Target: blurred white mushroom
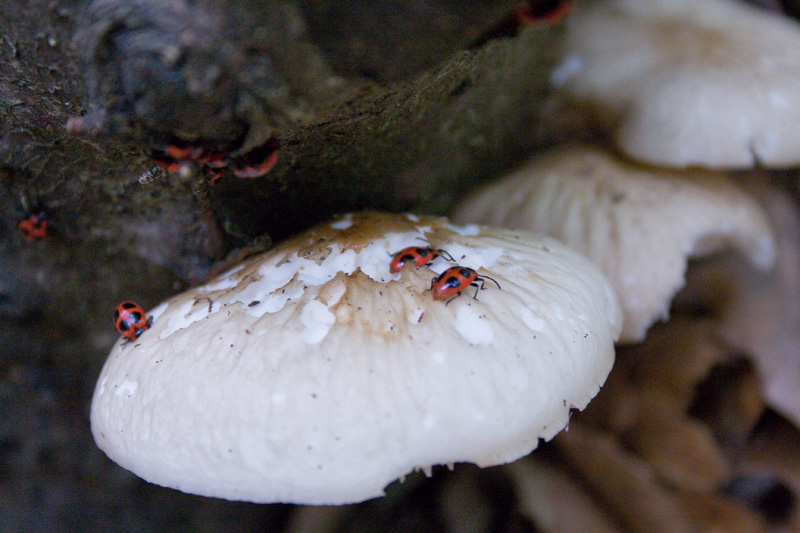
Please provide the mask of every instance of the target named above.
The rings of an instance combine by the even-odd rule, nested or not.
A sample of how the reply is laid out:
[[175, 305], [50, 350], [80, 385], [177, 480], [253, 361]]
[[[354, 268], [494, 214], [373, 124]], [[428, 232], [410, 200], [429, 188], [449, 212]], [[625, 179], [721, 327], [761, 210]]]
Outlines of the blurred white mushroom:
[[713, 168], [748, 168], [758, 164], [782, 168], [800, 163], [800, 36], [800, 25], [792, 19], [732, 0], [596, 0], [578, 5], [567, 22], [566, 55], [562, 67], [555, 70], [553, 81], [578, 100], [591, 103], [610, 123], [619, 147], [631, 156], [651, 163], [682, 167], [697, 165]]
[[766, 215], [756, 202], [719, 172], [700, 170], [673, 171], [643, 166], [624, 161], [601, 149], [585, 146], [573, 146], [552, 151], [537, 158], [504, 179], [487, 187], [456, 207], [452, 220], [544, 232], [572, 246], [598, 264], [611, 281], [623, 305], [624, 325], [621, 342], [640, 341], [653, 321], [667, 317], [672, 296], [683, 286], [689, 258], [704, 256], [728, 247], [736, 248], [759, 267], [767, 268], [774, 262], [774, 244]]
[[696, 266], [690, 273], [688, 286], [682, 298], [685, 305], [694, 302], [714, 310], [717, 323], [715, 336], [725, 342], [729, 349], [748, 355], [756, 365], [763, 392], [770, 407], [789, 419], [800, 428], [800, 319], [800, 219], [797, 202], [779, 188], [769, 185], [751, 173], [748, 183], [766, 211], [775, 230], [776, 252], [775, 268], [767, 273], [751, 271], [738, 257], [719, 257]]
[[[135, 342], [115, 345], [99, 378], [91, 408], [92, 430], [98, 445], [116, 462], [151, 482], [197, 494], [248, 501], [342, 504], [380, 496], [385, 485], [417, 468], [466, 461], [485, 466], [512, 461], [536, 448], [539, 439], [550, 439], [567, 424], [570, 408], [582, 409], [597, 392], [613, 365], [613, 344], [621, 328], [621, 315], [613, 291], [599, 270], [581, 255], [545, 236], [476, 226], [452, 227], [445, 219], [371, 213], [349, 215], [316, 227], [200, 286], [164, 302], [152, 311], [154, 325]], [[476, 287], [448, 304], [431, 298], [431, 278], [451, 265], [440, 256], [429, 268], [407, 265], [398, 273], [389, 273], [391, 255], [407, 246], [442, 248], [457, 262], [499, 281], [472, 297]]]

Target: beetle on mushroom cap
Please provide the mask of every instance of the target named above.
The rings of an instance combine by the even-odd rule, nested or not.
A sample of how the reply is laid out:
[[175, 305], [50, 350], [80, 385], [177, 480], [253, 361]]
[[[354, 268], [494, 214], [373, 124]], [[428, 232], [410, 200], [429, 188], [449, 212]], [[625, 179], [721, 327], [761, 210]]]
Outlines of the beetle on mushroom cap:
[[470, 268], [461, 266], [455, 266], [449, 268], [431, 281], [431, 289], [434, 300], [448, 299], [447, 304], [457, 297], [461, 295], [463, 290], [471, 286], [475, 286], [476, 288], [473, 299], [477, 300], [477, 295], [479, 290], [483, 290], [485, 284], [484, 280], [488, 279], [500, 288], [500, 285], [492, 278], [488, 276], [481, 276], [474, 270]]
[[114, 322], [117, 329], [124, 337], [132, 341], [136, 341], [143, 332], [149, 329], [152, 324], [152, 317], [148, 318], [143, 310], [137, 303], [126, 301], [119, 304], [114, 311]]
[[439, 249], [435, 249], [429, 246], [422, 247], [418, 246], [407, 247], [393, 255], [390, 265], [389, 271], [392, 273], [398, 273], [406, 263], [411, 263], [418, 267], [428, 265], [440, 255], [450, 261], [454, 261], [452, 257], [445, 250]]
[[[92, 404], [92, 429], [96, 442], [112, 459], [148, 481], [192, 493], [238, 500], [341, 505], [380, 496], [388, 483], [416, 469], [464, 461], [486, 466], [511, 461], [529, 453], [542, 438], [550, 439], [567, 424], [570, 408], [584, 408], [610, 372], [622, 317], [612, 289], [597, 268], [580, 255], [545, 236], [473, 226], [451, 226], [445, 219], [378, 213], [347, 214], [318, 226], [153, 309], [154, 325], [137, 343], [116, 344], [99, 377]], [[486, 273], [509, 289], [483, 291], [479, 299], [461, 298], [446, 306], [430, 298], [431, 271], [442, 272], [448, 264], [388, 272], [391, 252], [422, 243], [444, 248], [463, 266]]]

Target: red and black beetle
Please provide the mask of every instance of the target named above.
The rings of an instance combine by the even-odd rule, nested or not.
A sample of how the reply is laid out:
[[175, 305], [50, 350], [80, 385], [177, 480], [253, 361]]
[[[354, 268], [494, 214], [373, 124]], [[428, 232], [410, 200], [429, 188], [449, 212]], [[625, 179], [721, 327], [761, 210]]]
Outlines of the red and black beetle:
[[116, 308], [114, 314], [114, 320], [116, 328], [123, 336], [132, 341], [136, 341], [142, 333], [151, 327], [152, 323], [152, 317], [146, 319], [144, 311], [137, 303], [126, 301], [119, 304]]
[[499, 283], [491, 277], [479, 275], [476, 271], [470, 268], [461, 266], [455, 266], [449, 268], [437, 277], [432, 280], [430, 290], [433, 290], [433, 299], [438, 300], [449, 298], [447, 304], [454, 299], [459, 296], [464, 289], [470, 286], [475, 286], [476, 290], [473, 299], [477, 300], [477, 295], [479, 290], [483, 290], [486, 278], [500, 287]]

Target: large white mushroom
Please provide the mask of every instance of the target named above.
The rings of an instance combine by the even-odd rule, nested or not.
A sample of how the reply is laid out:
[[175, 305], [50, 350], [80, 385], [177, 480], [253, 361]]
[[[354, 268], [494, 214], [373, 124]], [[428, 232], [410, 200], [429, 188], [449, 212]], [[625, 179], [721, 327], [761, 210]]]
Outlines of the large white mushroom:
[[591, 103], [609, 119], [619, 147], [630, 156], [652, 163], [680, 167], [697, 165], [713, 168], [748, 168], [758, 164], [781, 168], [800, 164], [800, 23], [734, 0], [595, 0], [577, 5], [568, 21], [564, 64], [553, 73], [555, 82], [580, 101]]
[[730, 246], [743, 253], [757, 266], [765, 268], [773, 264], [775, 252], [771, 230], [766, 215], [755, 200], [733, 184], [723, 173], [709, 170], [668, 170], [631, 163], [597, 147], [579, 145], [555, 149], [534, 159], [514, 173], [480, 191], [457, 206], [452, 219], [458, 222], [474, 222], [546, 233], [577, 249], [599, 265], [611, 281], [621, 301], [625, 317], [621, 342], [642, 341], [649, 326], [656, 320], [667, 317], [672, 296], [683, 286], [689, 258], [705, 256]]
[[[350, 214], [314, 228], [200, 286], [167, 301], [152, 310], [153, 324], [136, 342], [121, 341], [113, 348], [98, 380], [90, 413], [95, 442], [115, 461], [148, 481], [192, 493], [237, 500], [331, 504], [355, 502], [381, 495], [385, 485], [417, 468], [466, 461], [485, 466], [512, 461], [536, 448], [539, 439], [550, 439], [567, 424], [570, 408], [582, 409], [597, 392], [613, 365], [614, 343], [621, 327], [621, 315], [613, 291], [601, 272], [588, 260], [548, 236], [475, 226], [453, 227], [444, 219], [373, 213]], [[388, 272], [392, 254], [410, 245], [444, 249], [453, 260], [499, 282], [480, 290], [475, 286], [451, 302], [432, 299], [431, 280], [451, 264], [441, 256], [428, 267], [405, 266], [398, 274]]]

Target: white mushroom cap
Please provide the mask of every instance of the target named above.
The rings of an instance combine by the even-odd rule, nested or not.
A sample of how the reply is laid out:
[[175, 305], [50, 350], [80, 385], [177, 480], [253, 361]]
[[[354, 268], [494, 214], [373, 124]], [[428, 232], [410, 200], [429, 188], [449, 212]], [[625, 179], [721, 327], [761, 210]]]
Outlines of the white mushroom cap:
[[[371, 213], [348, 215], [317, 227], [152, 310], [153, 326], [134, 343], [117, 342], [101, 372], [92, 403], [91, 420], [96, 443], [117, 463], [149, 481], [191, 493], [237, 500], [323, 504], [349, 503], [380, 496], [385, 485], [417, 468], [466, 461], [485, 466], [511, 461], [535, 449], [540, 438], [550, 439], [567, 424], [570, 408], [583, 408], [599, 389], [614, 362], [613, 343], [622, 324], [614, 293], [600, 271], [586, 259], [550, 238], [511, 230], [450, 226], [445, 219]], [[489, 281], [474, 300], [473, 289], [448, 304], [431, 298], [431, 279], [450, 265], [440, 257], [430, 268], [406, 265], [399, 274], [389, 274], [390, 252], [426, 244], [447, 250], [458, 262], [500, 282], [501, 290]]]
[[706, 170], [675, 171], [632, 164], [594, 147], [574, 146], [548, 152], [502, 180], [482, 190], [456, 208], [452, 220], [475, 222], [544, 232], [575, 248], [600, 266], [614, 286], [623, 308], [624, 324], [621, 342], [635, 342], [644, 338], [647, 329], [655, 320], [667, 317], [672, 296], [683, 286], [689, 258], [707, 255], [730, 246], [747, 255], [754, 265], [764, 268], [772, 265], [775, 253], [771, 230], [765, 214], [756, 201], [733, 184], [723, 173]]
[[591, 103], [610, 115], [617, 144], [629, 156], [652, 163], [681, 167], [698, 165], [713, 168], [748, 168], [758, 164], [775, 167], [800, 164], [800, 25], [793, 20], [732, 0], [597, 0], [578, 6], [567, 23], [566, 59], [561, 69], [557, 69], [553, 79], [577, 99]]

